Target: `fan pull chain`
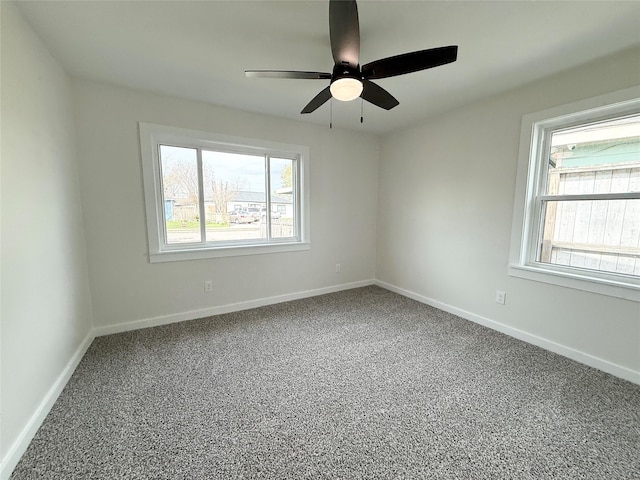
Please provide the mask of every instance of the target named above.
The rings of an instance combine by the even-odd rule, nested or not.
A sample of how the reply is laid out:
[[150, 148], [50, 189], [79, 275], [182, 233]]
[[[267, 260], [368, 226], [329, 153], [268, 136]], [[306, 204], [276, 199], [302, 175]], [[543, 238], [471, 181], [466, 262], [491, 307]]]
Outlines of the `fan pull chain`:
[[363, 99], [361, 99], [361, 112], [360, 123], [363, 124]]

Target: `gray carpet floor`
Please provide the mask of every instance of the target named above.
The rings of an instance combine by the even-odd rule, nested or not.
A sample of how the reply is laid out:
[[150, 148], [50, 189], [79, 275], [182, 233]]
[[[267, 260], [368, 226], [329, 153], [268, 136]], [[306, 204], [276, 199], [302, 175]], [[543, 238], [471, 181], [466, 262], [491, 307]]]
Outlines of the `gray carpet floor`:
[[12, 475], [13, 479], [401, 479], [640, 479], [640, 386], [625, 381], [377, 287], [368, 287], [193, 321], [96, 338]]

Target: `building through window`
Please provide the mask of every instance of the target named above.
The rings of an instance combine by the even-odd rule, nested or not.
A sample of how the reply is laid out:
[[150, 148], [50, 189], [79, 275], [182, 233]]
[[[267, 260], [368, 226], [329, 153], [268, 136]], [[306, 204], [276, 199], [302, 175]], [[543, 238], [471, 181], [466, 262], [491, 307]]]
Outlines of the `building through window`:
[[640, 277], [640, 199], [636, 198], [640, 190], [640, 115], [633, 115], [551, 132], [549, 146], [545, 188], [541, 193], [541, 227], [537, 256], [538, 262], [630, 275]]

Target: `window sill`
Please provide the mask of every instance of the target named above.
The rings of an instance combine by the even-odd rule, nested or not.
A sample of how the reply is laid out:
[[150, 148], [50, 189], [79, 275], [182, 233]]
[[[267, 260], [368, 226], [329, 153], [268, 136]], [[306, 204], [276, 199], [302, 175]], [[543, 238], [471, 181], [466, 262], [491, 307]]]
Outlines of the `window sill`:
[[636, 302], [640, 302], [640, 284], [634, 283], [631, 278], [628, 282], [623, 279], [618, 280], [612, 279], [596, 278], [576, 272], [547, 269], [539, 266], [525, 265], [509, 265], [507, 273], [511, 276], [526, 279], [594, 293], [616, 297]]
[[300, 243], [278, 244], [249, 245], [243, 246], [214, 247], [208, 248], [176, 250], [166, 251], [150, 254], [149, 259], [150, 263], [157, 263], [179, 261], [186, 261], [213, 258], [265, 254], [281, 253], [288, 252], [310, 250], [310, 242], [298, 242]]

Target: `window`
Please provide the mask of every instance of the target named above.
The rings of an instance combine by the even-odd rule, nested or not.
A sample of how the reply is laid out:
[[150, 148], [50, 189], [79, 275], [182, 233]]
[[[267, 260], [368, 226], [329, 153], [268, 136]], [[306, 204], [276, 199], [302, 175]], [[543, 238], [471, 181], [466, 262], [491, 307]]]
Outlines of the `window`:
[[222, 136], [157, 125], [140, 123], [140, 133], [150, 261], [157, 262], [235, 255], [281, 252], [309, 248], [308, 227], [307, 169], [308, 149], [304, 147]]
[[606, 96], [523, 117], [520, 158], [509, 273], [513, 275], [640, 301], [640, 100], [636, 89]]

